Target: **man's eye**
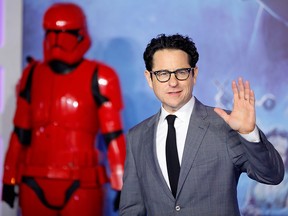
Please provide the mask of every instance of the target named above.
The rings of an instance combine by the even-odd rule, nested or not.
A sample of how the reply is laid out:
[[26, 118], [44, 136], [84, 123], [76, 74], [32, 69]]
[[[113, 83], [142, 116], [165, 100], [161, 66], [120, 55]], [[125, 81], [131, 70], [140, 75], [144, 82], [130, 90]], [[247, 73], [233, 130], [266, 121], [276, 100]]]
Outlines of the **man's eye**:
[[177, 71], [177, 74], [182, 75], [184, 75], [188, 72], [185, 70], [179, 70], [181, 71]]
[[162, 72], [158, 72], [157, 75], [160, 76], [166, 76], [170, 73], [163, 71]]

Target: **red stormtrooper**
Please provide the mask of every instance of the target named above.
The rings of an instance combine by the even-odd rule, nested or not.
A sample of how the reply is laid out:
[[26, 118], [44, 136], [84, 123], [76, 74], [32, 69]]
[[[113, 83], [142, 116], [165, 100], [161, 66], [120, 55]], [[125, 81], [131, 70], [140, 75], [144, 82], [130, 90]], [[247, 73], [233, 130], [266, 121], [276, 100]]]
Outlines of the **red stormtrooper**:
[[[105, 192], [102, 185], [110, 180], [111, 187], [118, 192], [116, 197], [118, 201], [122, 183], [125, 155], [125, 141], [122, 129], [121, 117], [122, 101], [119, 80], [114, 70], [102, 63], [83, 58], [91, 43], [88, 33], [84, 13], [77, 5], [69, 3], [56, 3], [45, 12], [43, 26], [46, 32], [44, 42], [44, 62], [38, 62], [30, 59], [30, 63], [24, 71], [19, 86], [17, 98], [17, 106], [14, 121], [14, 126], [4, 164], [3, 189], [2, 199], [12, 207], [15, 195], [14, 186], [19, 184], [19, 204], [23, 216], [39, 215], [44, 216], [103, 215]], [[107, 145], [107, 157], [109, 164], [110, 172], [108, 180], [104, 167], [99, 163], [101, 158], [94, 143], [99, 130], [102, 134]]]

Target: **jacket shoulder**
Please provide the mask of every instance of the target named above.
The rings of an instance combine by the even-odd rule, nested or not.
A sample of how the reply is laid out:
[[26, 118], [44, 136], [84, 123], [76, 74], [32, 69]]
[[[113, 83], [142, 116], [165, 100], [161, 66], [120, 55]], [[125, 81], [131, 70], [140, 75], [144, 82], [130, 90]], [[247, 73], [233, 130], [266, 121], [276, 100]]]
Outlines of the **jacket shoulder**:
[[158, 118], [159, 114], [155, 114], [151, 116], [146, 119], [145, 119], [131, 128], [129, 129], [128, 133], [134, 133], [138, 131], [139, 132], [144, 131], [142, 130], [148, 127], [150, 127], [156, 123]]

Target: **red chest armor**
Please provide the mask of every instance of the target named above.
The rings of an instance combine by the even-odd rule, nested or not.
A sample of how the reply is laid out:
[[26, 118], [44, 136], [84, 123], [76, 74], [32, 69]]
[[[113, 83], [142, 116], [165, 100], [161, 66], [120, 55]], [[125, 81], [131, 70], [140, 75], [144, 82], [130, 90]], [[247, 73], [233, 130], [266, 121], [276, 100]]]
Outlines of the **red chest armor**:
[[45, 64], [41, 64], [36, 67], [33, 76], [31, 96], [31, 111], [32, 128], [45, 127], [53, 125], [53, 126], [75, 130], [81, 130], [94, 133], [98, 130], [97, 107], [92, 94], [92, 77], [97, 65], [90, 62], [90, 64], [86, 60], [82, 64], [73, 71], [67, 74], [58, 74], [54, 72]]
[[94, 166], [98, 163], [94, 149], [95, 136], [98, 130], [98, 125], [97, 106], [92, 94], [92, 77], [97, 64], [92, 64], [84, 61], [80, 66], [70, 73], [66, 74], [58, 74], [54, 72], [45, 64], [38, 65], [33, 73], [31, 93], [31, 117], [32, 137], [31, 146], [27, 153], [26, 166], [43, 166], [58, 169], [77, 169], [80, 167]]

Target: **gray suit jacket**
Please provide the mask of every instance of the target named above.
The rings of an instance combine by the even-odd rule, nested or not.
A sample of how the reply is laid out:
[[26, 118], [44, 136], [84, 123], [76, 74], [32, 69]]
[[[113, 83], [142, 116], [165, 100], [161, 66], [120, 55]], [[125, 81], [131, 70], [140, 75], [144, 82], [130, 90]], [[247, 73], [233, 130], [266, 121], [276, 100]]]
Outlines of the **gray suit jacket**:
[[282, 181], [284, 174], [284, 166], [281, 157], [264, 135], [259, 129], [260, 133], [261, 142], [257, 143], [250, 143], [243, 139], [238, 133], [234, 131], [214, 112], [213, 108], [203, 105], [196, 98], [194, 109], [191, 116], [184, 149], [176, 198], [174, 198], [162, 174], [157, 160], [155, 143], [156, 137], [156, 130], [160, 112], [137, 125], [128, 132], [127, 137], [127, 151], [124, 175], [124, 185], [121, 193], [120, 208], [120, 215], [124, 216], [168, 216], [172, 215], [191, 216], [229, 216], [240, 215], [237, 200], [237, 185], [239, 177], [242, 172], [246, 172], [250, 178], [263, 183], [270, 184], [277, 184]]

